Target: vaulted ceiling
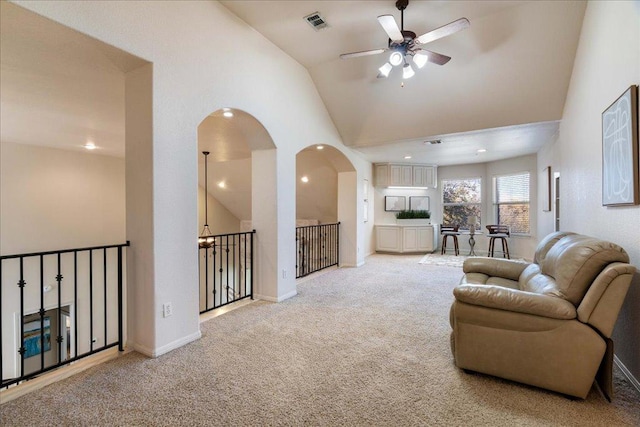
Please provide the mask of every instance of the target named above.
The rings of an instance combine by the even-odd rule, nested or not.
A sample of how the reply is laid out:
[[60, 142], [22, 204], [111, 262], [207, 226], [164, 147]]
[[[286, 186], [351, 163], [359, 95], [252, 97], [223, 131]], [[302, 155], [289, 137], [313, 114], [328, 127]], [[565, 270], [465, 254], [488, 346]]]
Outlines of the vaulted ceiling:
[[[409, 154], [413, 161], [442, 165], [480, 162], [534, 153], [555, 134], [562, 113], [586, 3], [582, 1], [411, 1], [404, 14], [404, 26], [419, 35], [464, 16], [472, 23], [468, 29], [430, 43], [427, 48], [453, 57], [445, 66], [428, 64], [402, 85], [401, 73], [395, 69], [388, 79], [376, 79], [378, 67], [387, 61], [387, 54], [340, 60], [341, 53], [387, 47], [387, 36], [375, 17], [391, 13], [399, 23], [401, 15], [392, 1], [222, 1], [227, 8], [307, 68], [345, 144], [358, 150], [370, 161], [401, 161]], [[103, 147], [101, 154], [123, 156], [124, 149], [123, 73], [145, 62], [9, 3], [1, 1], [2, 140], [40, 145], [46, 144], [68, 149], [81, 149], [81, 142], [98, 139]], [[319, 11], [330, 26], [316, 32], [302, 17]], [[442, 140], [440, 145], [423, 144], [432, 139]], [[476, 151], [481, 148], [488, 150], [480, 156]]]
[[[534, 153], [553, 136], [562, 114], [586, 3], [576, 1], [410, 1], [404, 13], [404, 27], [420, 35], [464, 16], [471, 22], [469, 28], [428, 44], [426, 48], [452, 57], [450, 62], [442, 66], [429, 63], [401, 87], [402, 73], [396, 68], [387, 79], [376, 79], [379, 67], [387, 61], [388, 53], [349, 59], [339, 59], [341, 53], [387, 47], [388, 37], [376, 19], [378, 15], [392, 14], [400, 26], [400, 14], [393, 1], [221, 1], [226, 7], [307, 68], [345, 144], [357, 148], [371, 161], [400, 160], [412, 154], [413, 160], [439, 164], [471, 163]], [[317, 11], [329, 25], [317, 32], [302, 18]], [[442, 139], [437, 147], [424, 146], [424, 140]], [[479, 148], [488, 150], [483, 156], [476, 156]]]

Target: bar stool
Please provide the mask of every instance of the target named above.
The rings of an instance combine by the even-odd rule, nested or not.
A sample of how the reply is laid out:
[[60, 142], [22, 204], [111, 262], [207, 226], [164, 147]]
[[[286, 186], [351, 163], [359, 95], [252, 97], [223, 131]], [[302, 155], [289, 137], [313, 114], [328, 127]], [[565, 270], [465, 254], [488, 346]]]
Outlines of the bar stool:
[[510, 236], [510, 227], [507, 225], [487, 225], [486, 227], [488, 231], [487, 237], [489, 237], [488, 257], [494, 257], [495, 240], [500, 239], [502, 243], [502, 248], [503, 256], [510, 260], [510, 257], [507, 240]]
[[452, 237], [453, 239], [455, 255], [459, 255], [458, 236], [461, 233], [458, 231], [459, 227], [458, 225], [441, 225], [442, 244], [441, 253], [442, 255], [446, 254], [446, 249], [448, 237]]

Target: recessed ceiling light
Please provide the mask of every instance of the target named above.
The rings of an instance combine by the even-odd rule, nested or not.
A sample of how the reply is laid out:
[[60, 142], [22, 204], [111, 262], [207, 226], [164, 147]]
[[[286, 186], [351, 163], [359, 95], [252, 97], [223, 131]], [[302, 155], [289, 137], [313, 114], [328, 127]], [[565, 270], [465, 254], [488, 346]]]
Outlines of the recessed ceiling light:
[[484, 153], [488, 150], [484, 149], [479, 149], [478, 148], [477, 153]]
[[316, 146], [317, 150], [323, 150], [324, 148], [324, 146], [322, 145], [318, 145]]
[[404, 159], [410, 159], [413, 157], [410, 155], [406, 155], [405, 154]]
[[219, 188], [225, 188], [226, 186], [225, 182], [223, 181], [219, 181], [221, 182], [217, 182], [219, 183], [217, 184]]
[[223, 108], [223, 116], [229, 118], [233, 117], [233, 112], [228, 108]]
[[302, 178], [301, 176], [301, 181], [305, 183], [306, 183], [310, 180], [309, 179], [307, 176], [303, 176]]
[[97, 148], [97, 146], [92, 142], [87, 142], [84, 146], [85, 149], [89, 150], [93, 150]]

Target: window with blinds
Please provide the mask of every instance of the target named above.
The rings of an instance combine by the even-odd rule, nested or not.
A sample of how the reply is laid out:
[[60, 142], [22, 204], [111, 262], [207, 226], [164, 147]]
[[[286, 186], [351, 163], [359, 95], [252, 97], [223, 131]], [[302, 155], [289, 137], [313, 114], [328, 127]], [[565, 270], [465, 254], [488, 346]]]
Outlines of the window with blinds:
[[443, 225], [458, 225], [462, 229], [468, 229], [469, 218], [476, 217], [479, 222], [481, 221], [481, 208], [482, 204], [481, 193], [481, 178], [470, 178], [468, 179], [460, 179], [442, 180], [441, 184], [443, 199]]
[[515, 174], [498, 176], [494, 177], [494, 203], [496, 210], [496, 219], [498, 224], [510, 225], [511, 233], [520, 234], [530, 234], [530, 176], [529, 171]]

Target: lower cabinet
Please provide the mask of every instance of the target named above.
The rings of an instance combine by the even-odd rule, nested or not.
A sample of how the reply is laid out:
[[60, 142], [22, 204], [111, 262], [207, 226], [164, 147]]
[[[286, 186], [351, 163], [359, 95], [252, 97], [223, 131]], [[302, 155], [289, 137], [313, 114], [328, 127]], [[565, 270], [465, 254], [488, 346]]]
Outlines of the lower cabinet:
[[437, 224], [420, 226], [412, 225], [376, 225], [376, 251], [385, 252], [396, 252], [400, 253], [411, 252], [433, 252], [437, 247]]

